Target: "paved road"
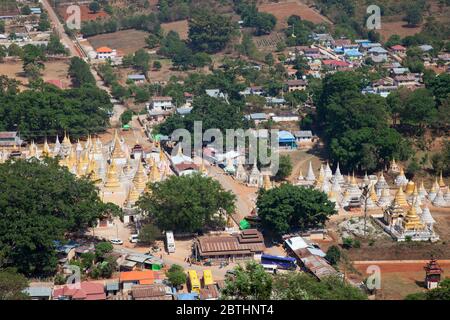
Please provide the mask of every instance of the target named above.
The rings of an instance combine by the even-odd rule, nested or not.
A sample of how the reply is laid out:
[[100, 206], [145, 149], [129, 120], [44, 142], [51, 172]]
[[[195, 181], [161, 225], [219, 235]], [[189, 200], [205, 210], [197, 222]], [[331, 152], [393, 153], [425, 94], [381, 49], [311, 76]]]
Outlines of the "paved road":
[[50, 5], [48, 1], [49, 0], [41, 0], [42, 4], [44, 8], [47, 12], [53, 26], [56, 30], [60, 37], [62, 43], [68, 47], [70, 51], [71, 56], [77, 56], [82, 57], [82, 55], [80, 51], [76, 46], [74, 43], [68, 36], [65, 32], [64, 27], [59, 20], [57, 15], [54, 10]]

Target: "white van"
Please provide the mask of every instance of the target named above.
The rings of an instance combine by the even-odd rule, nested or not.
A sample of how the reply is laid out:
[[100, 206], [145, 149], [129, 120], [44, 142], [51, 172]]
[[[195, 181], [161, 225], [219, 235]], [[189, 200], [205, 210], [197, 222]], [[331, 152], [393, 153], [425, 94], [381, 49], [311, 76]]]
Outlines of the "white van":
[[168, 253], [174, 253], [175, 251], [175, 245], [174, 236], [172, 231], [167, 231], [166, 234], [166, 241], [167, 249]]
[[136, 243], [138, 242], [138, 238], [139, 238], [138, 234], [132, 234], [129, 238], [130, 243]]

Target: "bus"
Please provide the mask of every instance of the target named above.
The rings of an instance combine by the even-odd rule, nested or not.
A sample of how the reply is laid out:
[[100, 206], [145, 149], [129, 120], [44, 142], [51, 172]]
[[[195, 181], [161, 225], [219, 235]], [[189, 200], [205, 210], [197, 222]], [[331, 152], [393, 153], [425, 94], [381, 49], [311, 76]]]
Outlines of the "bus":
[[273, 264], [262, 264], [262, 268], [263, 267], [265, 272], [272, 274], [276, 274], [277, 272], [278, 266]]
[[295, 258], [290, 257], [274, 256], [270, 255], [262, 254], [261, 259], [261, 264], [274, 265], [281, 269], [295, 270], [297, 266]]
[[166, 241], [167, 249], [168, 253], [174, 253], [175, 251], [175, 245], [174, 236], [172, 231], [167, 231], [166, 234]]
[[214, 284], [214, 282], [211, 270], [208, 269], [203, 271], [203, 285], [205, 286]]
[[190, 292], [193, 292], [200, 293], [200, 283], [199, 279], [195, 270], [188, 270], [188, 279], [190, 290]]

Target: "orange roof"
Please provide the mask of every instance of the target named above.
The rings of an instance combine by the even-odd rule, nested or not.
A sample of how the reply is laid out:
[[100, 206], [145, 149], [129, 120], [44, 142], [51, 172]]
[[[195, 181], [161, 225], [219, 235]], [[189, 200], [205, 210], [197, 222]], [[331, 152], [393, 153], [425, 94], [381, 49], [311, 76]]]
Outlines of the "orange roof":
[[107, 47], [101, 47], [97, 49], [96, 48], [96, 52], [101, 53], [111, 53], [113, 50], [111, 48]]
[[144, 271], [135, 271], [121, 272], [120, 275], [120, 282], [129, 281], [139, 281], [141, 285], [142, 284], [147, 284], [142, 282], [152, 281], [149, 283], [152, 283], [155, 278], [154, 273], [152, 270], [146, 270]]
[[141, 285], [146, 285], [153, 284], [154, 282], [154, 280], [152, 279], [143, 279], [145, 280], [140, 280], [139, 283]]

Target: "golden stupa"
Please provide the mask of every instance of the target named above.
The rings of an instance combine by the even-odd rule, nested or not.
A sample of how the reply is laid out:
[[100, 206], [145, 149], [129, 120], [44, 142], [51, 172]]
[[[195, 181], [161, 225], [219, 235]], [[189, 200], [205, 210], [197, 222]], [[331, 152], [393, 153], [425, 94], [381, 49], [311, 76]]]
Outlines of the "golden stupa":
[[129, 207], [133, 206], [139, 199], [140, 195], [139, 191], [137, 189], [134, 184], [132, 184], [124, 204]]
[[418, 215], [417, 214], [415, 206], [413, 205], [408, 211], [404, 219], [403, 220], [403, 228], [406, 230], [418, 230], [423, 229], [423, 225]]
[[77, 162], [76, 169], [77, 176], [81, 177], [81, 176], [85, 175], [86, 171], [87, 170], [84, 170], [85, 167], [82, 162], [81, 159]]
[[97, 164], [96, 162], [92, 157], [91, 160], [90, 160], [87, 168], [86, 173], [89, 177], [91, 181], [95, 182], [99, 182], [101, 181], [101, 177], [98, 175], [97, 168]]
[[268, 174], [264, 174], [266, 175], [263, 175], [263, 188], [264, 190], [268, 190], [271, 189], [272, 185], [270, 180], [270, 176]]
[[146, 186], [147, 178], [143, 168], [142, 161], [138, 160], [138, 168], [133, 179], [133, 182], [137, 189], [140, 190], [144, 190], [145, 186]]
[[378, 200], [377, 195], [375, 191], [374, 184], [371, 185], [371, 186], [369, 195], [371, 199], [373, 202], [377, 202]]
[[415, 188], [415, 184], [412, 180], [408, 182], [406, 186], [405, 193], [405, 194], [409, 196], [409, 195], [413, 194]]
[[408, 204], [406, 200], [404, 192], [402, 187], [400, 187], [395, 196], [394, 201], [395, 202], [401, 206], [404, 207], [408, 206]]
[[62, 144], [68, 148], [72, 146], [70, 139], [66, 132], [65, 131], [63, 140]]
[[116, 129], [114, 137], [114, 145], [113, 150], [111, 156], [112, 159], [125, 158], [126, 156], [123, 150], [122, 151], [120, 140]]
[[69, 154], [69, 156], [67, 158], [67, 166], [71, 169], [76, 165], [77, 161], [76, 152], [75, 154], [74, 148], [71, 148]]
[[149, 180], [152, 182], [159, 182], [161, 179], [161, 175], [158, 166], [157, 167], [156, 163], [152, 163], [154, 164], [152, 165], [149, 177]]
[[357, 186], [357, 183], [354, 172], [353, 173], [351, 181], [351, 185], [353, 186]]
[[43, 149], [42, 155], [46, 157], [51, 157], [52, 155], [51, 150], [50, 152], [50, 148], [48, 144], [47, 139], [45, 139]]
[[106, 177], [106, 181], [104, 185], [104, 189], [111, 191], [118, 189], [120, 187], [120, 183], [117, 174], [117, 170], [114, 161], [111, 161], [111, 164], [109, 165]]

